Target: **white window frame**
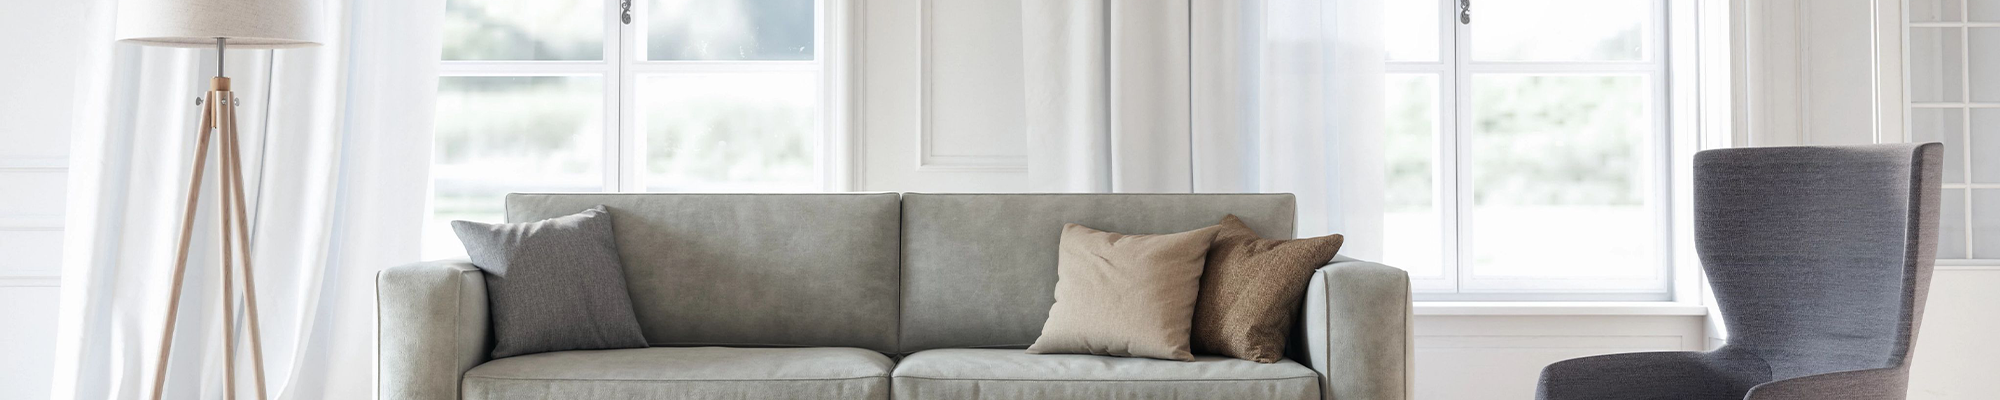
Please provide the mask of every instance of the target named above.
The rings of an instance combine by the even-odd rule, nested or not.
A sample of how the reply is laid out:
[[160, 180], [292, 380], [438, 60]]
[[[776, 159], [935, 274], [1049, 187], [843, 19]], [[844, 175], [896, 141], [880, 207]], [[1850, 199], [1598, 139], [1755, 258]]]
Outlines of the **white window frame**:
[[650, 4], [645, 0], [631, 0], [632, 24], [620, 23], [621, 0], [603, 0], [604, 43], [602, 61], [544, 61], [534, 60], [474, 61], [440, 60], [439, 77], [535, 77], [602, 76], [605, 145], [602, 189], [606, 192], [646, 192], [644, 143], [638, 128], [638, 91], [635, 87], [641, 75], [686, 73], [819, 71], [820, 91], [816, 168], [820, 171], [814, 185], [824, 191], [849, 190], [852, 146], [849, 111], [849, 71], [853, 69], [851, 16], [856, 15], [854, 0], [815, 0], [815, 55], [812, 61], [659, 61], [645, 60], [647, 11]]
[[[1459, 0], [1433, 0], [1439, 2], [1439, 47], [1437, 61], [1389, 61], [1384, 73], [1420, 73], [1438, 76], [1433, 183], [1433, 203], [1442, 216], [1443, 277], [1413, 277], [1412, 284], [1419, 301], [1687, 301], [1699, 298], [1699, 266], [1692, 253], [1690, 202], [1692, 154], [1703, 145], [1698, 130], [1714, 116], [1704, 116], [1701, 99], [1728, 95], [1728, 87], [1705, 95], [1700, 74], [1709, 70], [1701, 52], [1717, 40], [1708, 36], [1726, 38], [1723, 33], [1696, 34], [1714, 28], [1715, 23], [1698, 23], [1697, 16], [1713, 19], [1716, 7], [1721, 1], [1652, 0], [1655, 12], [1648, 33], [1649, 54], [1644, 62], [1471, 62], [1471, 30], [1458, 21]], [[1470, 134], [1472, 119], [1470, 80], [1473, 73], [1633, 74], [1649, 78], [1655, 92], [1650, 105], [1654, 131], [1654, 177], [1648, 191], [1655, 226], [1662, 230], [1653, 235], [1657, 273], [1644, 279], [1624, 279], [1539, 277], [1529, 278], [1480, 278], [1467, 260], [1471, 259], [1472, 190], [1468, 167], [1460, 164], [1460, 138]], [[1479, 0], [1474, 0], [1472, 24], [1479, 24]], [[1560, 243], [1549, 243], [1548, 252], [1563, 251]]]
[[[1959, 55], [1959, 98], [1955, 101], [1914, 101], [1908, 84], [1899, 90], [1905, 101], [1903, 112], [1908, 115], [1903, 122], [1903, 142], [1914, 142], [1916, 133], [1912, 124], [1914, 112], [1919, 109], [1959, 110], [1959, 148], [1945, 150], [1961, 152], [1961, 181], [1947, 181], [1940, 184], [1944, 195], [1952, 195], [1953, 190], [1958, 191], [1958, 200], [1963, 252], [1956, 254], [1946, 254], [1941, 250], [1936, 256], [1938, 266], [1985, 266], [2000, 263], [2000, 259], [1978, 257], [1978, 239], [1995, 240], [1978, 236], [1976, 215], [1990, 210], [1980, 210], [1974, 202], [1974, 194], [2000, 190], [2000, 183], [1983, 183], [1975, 178], [1975, 157], [1991, 156], [1974, 152], [1974, 110], [2000, 109], [2000, 102], [1976, 101], [1971, 97], [1974, 89], [1971, 63], [1973, 59], [1972, 30], [1976, 28], [1991, 29], [2000, 28], [2000, 21], [1973, 21], [1969, 2], [1960, 1], [1956, 12], [1960, 18], [1956, 21], [1912, 21], [1908, 1], [1901, 5], [1905, 7], [1902, 34], [1906, 41], [1915, 40], [1910, 31], [1914, 28], [1937, 29], [1956, 29]], [[1913, 65], [1911, 50], [1916, 44], [1909, 42], [1898, 56], [1904, 65]], [[1909, 75], [1912, 68], [1905, 67], [1904, 73]], [[1904, 80], [1913, 78], [1905, 75]]]

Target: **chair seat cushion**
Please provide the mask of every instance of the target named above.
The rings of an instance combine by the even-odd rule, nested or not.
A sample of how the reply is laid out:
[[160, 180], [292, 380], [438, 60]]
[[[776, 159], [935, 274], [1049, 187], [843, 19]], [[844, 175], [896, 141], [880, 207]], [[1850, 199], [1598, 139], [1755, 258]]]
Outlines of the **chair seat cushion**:
[[827, 399], [887, 399], [889, 395], [889, 373], [894, 363], [878, 352], [853, 348], [745, 348], [701, 347], [571, 351], [535, 354], [490, 361], [467, 371], [463, 383], [464, 399], [744, 399], [754, 398]]
[[1319, 381], [1315, 371], [1288, 359], [1269, 364], [1223, 357], [1202, 355], [1188, 362], [1135, 358], [1061, 354], [1030, 354], [1015, 349], [939, 349], [913, 353], [902, 360], [892, 372], [896, 400], [936, 399], [1031, 399], [1044, 398], [1081, 399], [1319, 399]]

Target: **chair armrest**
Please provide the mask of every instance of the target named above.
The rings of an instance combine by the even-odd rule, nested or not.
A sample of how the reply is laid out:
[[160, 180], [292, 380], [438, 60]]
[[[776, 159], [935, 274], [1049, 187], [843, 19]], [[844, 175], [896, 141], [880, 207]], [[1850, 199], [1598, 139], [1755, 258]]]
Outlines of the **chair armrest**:
[[486, 285], [481, 271], [467, 261], [429, 261], [382, 270], [377, 276], [378, 340], [378, 398], [382, 400], [458, 400], [461, 380], [464, 372], [486, 361], [491, 348]]
[[1560, 361], [1543, 369], [1537, 389], [1537, 400], [1650, 399], [1713, 399], [1740, 398], [1752, 386], [1768, 377], [1768, 367], [1754, 356], [1717, 352], [1645, 352], [1602, 355]]
[[1799, 377], [1760, 384], [1750, 390], [1746, 400], [1852, 400], [1903, 399], [1907, 395], [1908, 371], [1900, 368], [1882, 368], [1837, 372]]
[[1346, 400], [1406, 400], [1413, 395], [1413, 346], [1410, 284], [1406, 271], [1380, 264], [1343, 258], [1337, 258], [1313, 275], [1304, 298], [1303, 315], [1300, 319], [1303, 358], [1321, 376], [1322, 398]]

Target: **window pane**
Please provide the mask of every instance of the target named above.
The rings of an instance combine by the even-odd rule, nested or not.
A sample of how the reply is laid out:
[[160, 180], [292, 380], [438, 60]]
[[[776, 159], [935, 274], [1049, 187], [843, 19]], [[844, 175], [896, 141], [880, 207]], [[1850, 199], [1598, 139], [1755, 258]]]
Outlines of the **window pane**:
[[1440, 45], [1439, 38], [1439, 2], [1434, 0], [1400, 0], [1383, 3], [1387, 18], [1383, 28], [1388, 61], [1414, 61], [1431, 62], [1439, 60]]
[[1965, 108], [1911, 108], [1910, 113], [1911, 137], [1915, 142], [1941, 142], [1944, 146], [1943, 178], [1945, 183], [1965, 183], [1964, 170], [1964, 116]]
[[495, 222], [503, 220], [503, 198], [506, 193], [534, 191], [586, 192], [603, 190], [604, 119], [602, 105], [602, 78], [593, 77], [442, 77], [439, 84], [432, 167], [433, 193], [431, 219], [426, 222], [424, 244], [426, 258], [463, 257], [463, 251], [447, 223], [454, 219]]
[[1979, 259], [2000, 259], [2000, 189], [1973, 189], [1971, 194], [1970, 221], [1971, 226], [1972, 258]]
[[1962, 68], [1964, 68], [1961, 28], [1913, 28], [1909, 29], [1909, 89], [1912, 102], [1964, 102]]
[[1943, 189], [1941, 195], [1941, 206], [1939, 232], [1939, 243], [1937, 255], [1937, 259], [1965, 259], [1970, 258], [1967, 237], [1967, 197], [1966, 189]]
[[813, 0], [655, 0], [650, 3], [647, 38], [647, 58], [654, 60], [811, 60], [815, 58], [815, 5]]
[[1474, 6], [1471, 25], [1472, 53], [1474, 61], [1636, 61], [1645, 59], [1648, 34], [1655, 12], [1652, 0], [1479, 0]]
[[815, 72], [784, 72], [776, 73], [730, 73], [649, 75], [639, 80], [639, 127], [645, 137], [646, 185], [649, 191], [685, 192], [690, 191], [721, 192], [817, 191], [816, 163], [819, 135], [818, 81]]
[[1980, 27], [1968, 29], [1968, 44], [1972, 50], [1969, 55], [1968, 70], [1970, 74], [1970, 96], [1972, 102], [2000, 103], [2000, 52], [1992, 49], [2000, 49], [2000, 28]]
[[1439, 113], [1439, 77], [1434, 74], [1388, 74], [1385, 83], [1385, 127], [1386, 195], [1384, 220], [1384, 263], [1406, 269], [1413, 276], [1444, 277], [1442, 227], [1434, 183], [1436, 144]]
[[1966, 5], [1968, 9], [1966, 20], [1974, 22], [2000, 22], [2000, 0], [1967, 0]]
[[1962, 0], [1911, 0], [1909, 4], [1910, 22], [1959, 22], [1962, 11]]
[[448, 0], [443, 35], [443, 60], [603, 60], [604, 20], [603, 0]]
[[1480, 276], [1595, 277], [1642, 278], [1659, 274], [1661, 262], [1655, 255], [1658, 227], [1651, 209], [1654, 166], [1652, 117], [1649, 113], [1650, 82], [1643, 76], [1477, 74], [1472, 78], [1473, 116], [1469, 147], [1473, 190], [1471, 229], [1473, 272]]
[[[1969, 180], [1973, 183], [1986, 184], [2000, 184], [2000, 109], [1992, 108], [1971, 109], [1971, 136], [1969, 146], [1972, 156], [1971, 161], [1971, 176]], [[1948, 145], [1946, 151], [1957, 150]], [[1947, 160], [1956, 157], [1948, 155]], [[1955, 156], [1963, 158], [1963, 153]]]

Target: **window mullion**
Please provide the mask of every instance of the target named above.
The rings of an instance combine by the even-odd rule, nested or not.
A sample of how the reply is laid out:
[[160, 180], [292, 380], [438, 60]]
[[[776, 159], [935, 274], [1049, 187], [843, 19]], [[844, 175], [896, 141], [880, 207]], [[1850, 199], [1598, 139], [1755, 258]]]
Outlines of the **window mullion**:
[[646, 23], [644, 9], [648, 5], [643, 1], [633, 0], [631, 23], [623, 23], [620, 0], [605, 0], [607, 27], [606, 54], [611, 68], [606, 78], [608, 113], [606, 123], [610, 128], [606, 151], [607, 159], [614, 160], [614, 167], [608, 168], [607, 185], [611, 190], [620, 192], [643, 191], [644, 146], [636, 125], [633, 59], [640, 56], [633, 50], [641, 45], [641, 27]]
[[1472, 219], [1470, 213], [1472, 197], [1472, 185], [1467, 152], [1471, 126], [1472, 97], [1470, 87], [1471, 31], [1469, 26], [1459, 21], [1457, 0], [1443, 0], [1450, 11], [1443, 17], [1451, 30], [1450, 53], [1447, 60], [1452, 66], [1449, 72], [1449, 118], [1451, 129], [1441, 131], [1445, 139], [1442, 146], [1444, 165], [1443, 208], [1447, 213], [1447, 262], [1453, 278], [1454, 294], [1463, 292], [1472, 274]]
[[605, 62], [591, 61], [444, 61], [439, 64], [439, 76], [594, 76], [606, 73], [610, 68]]
[[626, 69], [646, 73], [744, 73], [767, 72], [801, 72], [818, 71], [822, 68], [820, 62], [786, 61], [657, 61], [634, 60], [626, 65]]

